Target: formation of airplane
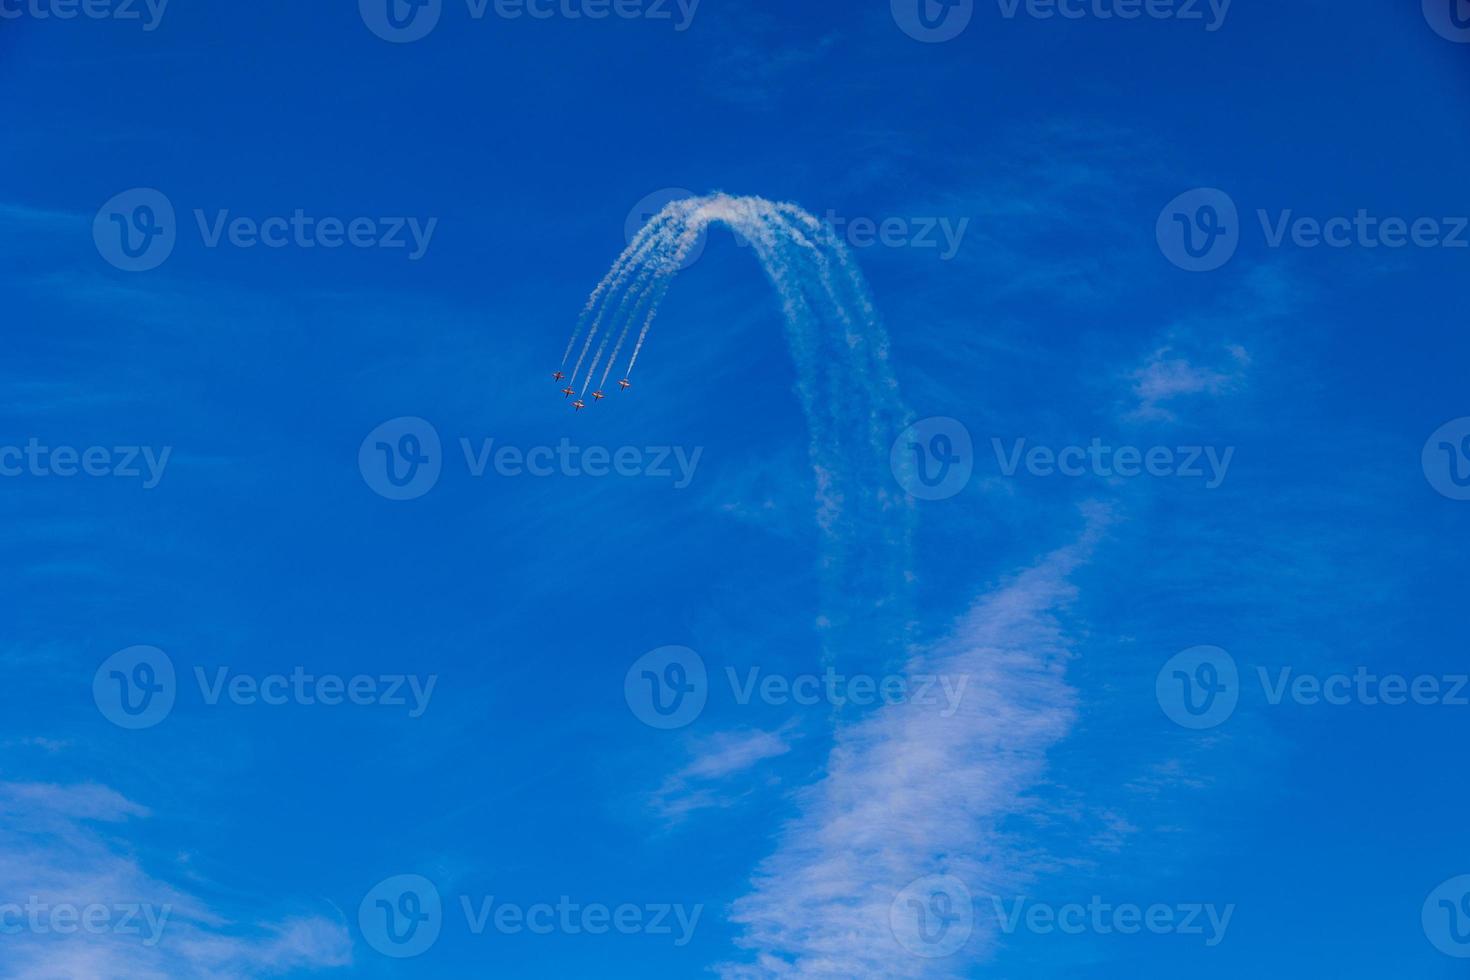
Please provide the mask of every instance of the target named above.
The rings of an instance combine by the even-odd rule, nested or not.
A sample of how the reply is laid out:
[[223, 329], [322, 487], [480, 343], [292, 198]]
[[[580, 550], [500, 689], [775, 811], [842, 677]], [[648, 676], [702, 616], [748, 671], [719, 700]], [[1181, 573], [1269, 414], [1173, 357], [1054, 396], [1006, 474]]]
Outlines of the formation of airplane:
[[[560, 389], [565, 398], [570, 398], [576, 394], [576, 389], [569, 385]], [[574, 410], [579, 411], [586, 407], [586, 403], [579, 398], [571, 402]], [[592, 392], [593, 401], [600, 401], [606, 397], [606, 393], [600, 389]], [[617, 382], [621, 390], [627, 391], [631, 386], [631, 382], [625, 378]], [[554, 381], [559, 382], [565, 379], [564, 373], [559, 370], [554, 372], [552, 376]]]

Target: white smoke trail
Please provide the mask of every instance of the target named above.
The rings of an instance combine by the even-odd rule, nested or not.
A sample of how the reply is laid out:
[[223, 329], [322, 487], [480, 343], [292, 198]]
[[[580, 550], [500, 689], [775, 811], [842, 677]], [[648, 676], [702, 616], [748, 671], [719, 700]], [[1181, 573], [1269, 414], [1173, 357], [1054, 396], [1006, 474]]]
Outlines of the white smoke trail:
[[661, 304], [685, 260], [711, 224], [723, 224], [749, 243], [777, 294], [786, 322], [788, 343], [800, 381], [797, 389], [810, 436], [809, 449], [816, 486], [818, 523], [826, 544], [823, 557], [825, 653], [830, 662], [839, 648], [850, 658], [860, 651], [885, 650], [888, 665], [903, 660], [893, 649], [907, 629], [909, 546], [913, 518], [911, 500], [897, 490], [887, 464], [888, 446], [909, 420], [887, 361], [887, 339], [856, 268], [831, 229], [795, 205], [718, 194], [673, 202], [656, 215], [613, 266], [618, 273], [606, 281], [594, 322], [573, 375], [578, 376], [597, 335], [604, 337], [591, 363], [600, 364], [612, 332], [619, 334], [603, 374], [604, 384], [634, 327], [639, 332], [624, 376], [631, 375]]
[[[605, 296], [610, 297], [623, 285], [629, 272], [636, 267], [650, 245], [657, 241], [656, 236], [669, 217], [661, 213], [649, 221], [636, 235], [595, 288], [585, 304], [570, 338], [561, 362], [564, 367], [582, 331]], [[584, 345], [582, 357], [587, 352]]]
[[[608, 322], [608, 329], [603, 335], [603, 340], [589, 367], [582, 390], [585, 394], [605, 350], [607, 343], [618, 323], [624, 324], [617, 345], [620, 348], [629, 325], [637, 315], [644, 298], [648, 293], [651, 281], [657, 278], [658, 266], [654, 262], [643, 261], [635, 279], [629, 285], [625, 276], [622, 300]], [[608, 371], [610, 371], [617, 354], [616, 348], [608, 362]], [[657, 244], [655, 238], [644, 254]], [[604, 385], [606, 380], [606, 372], [603, 378]]]
[[648, 269], [650, 274], [625, 319], [601, 380], [604, 387], [634, 323], [648, 310], [645, 324], [650, 323], [658, 304], [671, 283], [674, 274], [683, 263], [682, 256], [672, 268], [667, 268], [667, 261], [656, 265], [650, 262]]
[[[674, 275], [683, 264], [699, 237], [711, 219], [707, 217], [699, 225], [691, 227], [688, 223], [690, 219], [688, 215], [683, 215], [684, 225], [678, 236], [669, 246], [674, 253], [669, 262], [670, 268], [660, 277], [650, 310], [638, 336], [628, 367], [624, 373], [624, 377], [630, 377], [663, 297], [671, 283]], [[688, 204], [688, 202], [674, 202], [678, 204]]]
[[[967, 971], [966, 955], [932, 959], [899, 940], [893, 916], [906, 885], [928, 874], [956, 876], [980, 894], [1015, 880], [1025, 862], [1000, 831], [1044, 769], [1047, 749], [1071, 726], [1073, 694], [1062, 677], [1070, 647], [1058, 615], [1071, 596], [1070, 573], [1084, 561], [1106, 518], [1095, 519], [1076, 546], [1062, 549], [976, 604], [949, 637], [922, 650], [908, 648], [913, 505], [888, 472], [889, 446], [910, 420], [889, 363], [888, 342], [864, 278], [830, 228], [794, 205], [715, 195], [672, 203], [655, 218], [659, 228], [638, 255], [626, 251], [619, 264], [642, 262], [652, 269], [606, 326], [621, 329], [606, 368], [610, 372], [627, 336], [639, 329], [626, 372], [631, 375], [661, 304], [690, 249], [711, 223], [725, 224], [749, 243], [779, 298], [798, 381], [796, 391], [806, 421], [822, 539], [823, 657], [853, 669], [878, 663], [970, 681], [970, 692], [951, 715], [918, 703], [881, 707], [856, 720], [844, 715], [822, 777], [799, 796], [799, 809], [731, 912], [751, 959], [717, 966], [725, 980], [848, 980], [855, 977], [958, 977]], [[994, 931], [976, 923], [969, 952], [982, 954], [995, 943]]]

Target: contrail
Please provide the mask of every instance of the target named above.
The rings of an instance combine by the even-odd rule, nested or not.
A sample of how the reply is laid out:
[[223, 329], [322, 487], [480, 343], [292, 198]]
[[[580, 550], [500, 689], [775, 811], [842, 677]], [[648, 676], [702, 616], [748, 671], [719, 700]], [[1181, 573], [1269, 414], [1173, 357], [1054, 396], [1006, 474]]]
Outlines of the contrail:
[[[619, 322], [625, 324], [617, 346], [621, 347], [622, 337], [627, 331], [627, 326], [637, 315], [647, 291], [648, 282], [656, 275], [657, 266], [649, 262], [643, 262], [636, 278], [623, 289], [623, 298], [607, 325], [607, 330], [603, 335], [603, 340], [588, 370], [582, 392], [585, 393], [607, 346], [608, 339]], [[608, 363], [609, 372], [616, 355], [616, 348]], [[622, 282], [627, 283], [626, 274]], [[607, 380], [604, 373], [603, 383]], [[606, 306], [602, 314], [606, 315]], [[610, 294], [607, 302], [611, 302]]]
[[564, 367], [579, 336], [604, 294], [615, 290], [635, 261], [642, 254], [645, 247], [653, 241], [661, 223], [667, 219], [661, 212], [648, 222], [634, 237], [632, 241], [597, 285], [588, 299], [569, 340], [561, 362]]
[[[629, 288], [605, 328], [620, 331], [605, 370], [610, 372], [627, 336], [639, 328], [626, 371], [631, 375], [663, 301], [695, 240], [712, 224], [724, 224], [749, 242], [780, 303], [806, 430], [821, 548], [821, 656], [830, 665], [840, 654], [845, 672], [889, 671], [975, 681], [970, 699], [947, 702], [948, 710], [916, 700], [881, 706], [857, 716], [848, 707], [836, 722], [832, 749], [820, 776], [796, 797], [797, 811], [730, 912], [748, 959], [716, 966], [723, 980], [832, 980], [839, 977], [947, 978], [968, 975], [971, 956], [995, 946], [995, 931], [977, 923], [973, 950], [931, 960], [902, 942], [894, 916], [906, 891], [934, 874], [970, 882], [976, 893], [1024, 878], [1024, 853], [1007, 841], [1003, 828], [1045, 770], [1047, 751], [1072, 725], [1074, 695], [1062, 676], [1072, 646], [1060, 619], [1073, 590], [1071, 575], [1087, 558], [1107, 518], [1092, 519], [1078, 543], [1059, 550], [979, 601], [946, 637], [922, 646], [912, 642], [913, 503], [890, 472], [889, 448], [911, 421], [889, 362], [889, 342], [865, 280], [832, 229], [795, 205], [719, 194], [671, 203], [650, 222], [653, 233], [618, 259], [614, 289]], [[600, 323], [611, 305], [611, 290], [601, 297]], [[628, 266], [645, 265], [635, 284]]]
[[658, 307], [672, 282], [673, 277], [698, 239], [699, 234], [710, 221], [707, 219], [697, 227], [684, 226], [680, 231], [678, 236], [667, 246], [674, 250], [672, 258], [667, 261], [672, 268], [664, 271], [656, 282], [652, 305], [638, 336], [628, 367], [624, 373], [626, 377], [630, 377], [653, 321], [657, 313]]
[[[601, 385], [605, 386], [631, 328], [651, 305], [655, 308], [667, 290], [673, 276], [683, 264], [685, 256], [681, 254], [671, 259], [666, 258], [656, 263], [650, 261], [647, 271], [652, 274], [640, 278], [640, 282], [633, 289], [641, 288], [625, 319], [620, 313], [623, 325], [601, 380]], [[645, 321], [645, 333], [647, 323], [651, 322], [652, 313]], [[628, 371], [623, 376], [628, 378]]]
[[910, 419], [887, 360], [888, 341], [860, 275], [840, 241], [825, 224], [798, 207], [757, 198], [717, 194], [672, 202], [650, 220], [598, 286], [597, 309], [573, 375], [578, 376], [590, 357], [586, 386], [606, 353], [612, 332], [618, 332], [602, 376], [605, 384], [628, 337], [638, 331], [624, 376], [631, 376], [660, 307], [687, 256], [711, 224], [724, 224], [749, 243], [778, 296], [799, 381], [797, 391], [806, 420], [816, 496], [816, 518], [825, 543], [822, 562], [824, 655], [830, 662], [840, 648], [849, 658], [859, 651], [883, 650], [885, 668], [903, 661], [897, 651], [909, 627], [909, 555], [913, 516], [911, 500], [896, 486], [888, 465], [889, 445]]

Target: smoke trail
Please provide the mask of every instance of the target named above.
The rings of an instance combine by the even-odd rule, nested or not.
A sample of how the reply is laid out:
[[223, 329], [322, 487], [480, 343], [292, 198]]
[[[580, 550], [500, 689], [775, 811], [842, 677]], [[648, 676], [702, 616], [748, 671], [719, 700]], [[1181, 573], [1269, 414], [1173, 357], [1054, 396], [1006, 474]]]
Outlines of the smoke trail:
[[682, 265], [693, 245], [698, 239], [698, 231], [691, 235], [687, 227], [673, 245], [675, 255], [671, 261], [673, 268], [660, 278], [651, 308], [638, 336], [625, 376], [630, 377], [660, 304], [670, 285], [675, 271]]
[[[617, 344], [620, 349], [629, 324], [636, 318], [651, 281], [657, 274], [657, 265], [644, 261], [635, 279], [623, 289], [623, 298], [608, 323], [608, 328], [588, 370], [582, 391], [585, 394], [605, 350], [611, 333], [621, 321], [624, 325]], [[616, 348], [608, 363], [608, 371], [610, 371], [616, 356]], [[607, 380], [604, 373], [603, 384]]]
[[[626, 318], [603, 375], [601, 385], [605, 386], [606, 381], [615, 365], [618, 356], [632, 327], [650, 306], [655, 309], [667, 290], [673, 275], [684, 262], [681, 255], [674, 263], [673, 268], [668, 268], [666, 263], [657, 266], [650, 264], [648, 268], [651, 273]], [[644, 324], [651, 322], [653, 314], [651, 309]]]
[[[583, 329], [605, 295], [610, 297], [625, 282], [628, 272], [634, 268], [668, 217], [661, 213], [649, 221], [634, 237], [628, 246], [594, 289], [587, 301], [569, 340], [561, 362], [564, 367]], [[584, 345], [583, 357], [587, 351]]]
[[[619, 264], [642, 262], [653, 268], [638, 298], [621, 306], [607, 328], [622, 327], [612, 359], [642, 315], [627, 371], [631, 375], [659, 309], [691, 245], [711, 223], [725, 224], [750, 243], [780, 302], [808, 434], [822, 552], [823, 658], [857, 671], [883, 657], [882, 668], [973, 680], [975, 694], [945, 710], [915, 700], [840, 719], [823, 773], [796, 798], [799, 809], [730, 912], [748, 959], [715, 966], [723, 980], [833, 980], [852, 977], [929, 978], [966, 976], [968, 954], [931, 958], [925, 919], [908, 928], [899, 917], [934, 875], [983, 893], [1025, 878], [1025, 856], [1002, 831], [1044, 770], [1047, 750], [1072, 726], [1075, 699], [1062, 674], [1072, 646], [1060, 618], [1074, 590], [1070, 574], [1086, 560], [1107, 516], [1094, 515], [1077, 544], [1058, 550], [975, 604], [950, 635], [895, 660], [894, 647], [909, 643], [912, 505], [888, 472], [888, 447], [910, 419], [888, 362], [888, 341], [864, 279], [831, 229], [795, 205], [717, 195], [672, 203], [655, 218], [660, 227], [637, 257], [626, 251]], [[997, 931], [975, 923], [974, 953], [993, 948]], [[970, 940], [968, 923], [954, 935]]]
[[620, 257], [601, 285], [600, 307], [573, 375], [579, 371], [599, 330], [604, 336], [591, 365], [599, 364], [613, 330], [619, 334], [603, 376], [604, 383], [626, 338], [638, 327], [637, 339], [625, 375], [631, 375], [661, 304], [688, 255], [711, 224], [723, 224], [750, 243], [779, 300], [786, 323], [786, 335], [799, 380], [797, 391], [809, 433], [808, 449], [816, 485], [817, 522], [825, 543], [822, 558], [824, 658], [876, 655], [885, 666], [902, 662], [901, 645], [908, 629], [909, 552], [913, 518], [911, 501], [894, 487], [887, 460], [890, 442], [909, 420], [887, 360], [887, 339], [856, 267], [829, 228], [795, 205], [718, 194], [673, 202], [657, 214]]

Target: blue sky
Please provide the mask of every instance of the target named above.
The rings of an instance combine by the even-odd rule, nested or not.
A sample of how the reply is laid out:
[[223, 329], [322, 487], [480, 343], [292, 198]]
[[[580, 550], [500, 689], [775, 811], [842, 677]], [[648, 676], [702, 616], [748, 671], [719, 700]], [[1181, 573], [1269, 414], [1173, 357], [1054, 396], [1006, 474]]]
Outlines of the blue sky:
[[[1118, 5], [924, 9], [946, 40], [916, 40], [918, 6], [644, 1], [617, 8], [640, 16], [513, 18], [446, 0], [425, 36], [396, 42], [380, 5], [96, 6], [105, 16], [58, 19], [58, 0], [0, 1], [0, 73], [10, 90], [0, 142], [11, 176], [0, 192], [6, 355], [0, 362], [0, 490], [8, 517], [0, 714], [0, 977], [1022, 977], [1461, 976], [1470, 942], [1463, 771], [1463, 535], [1470, 512], [1464, 283], [1469, 49], [1446, 4], [1196, 4], [1200, 17], [1111, 17]], [[550, 378], [590, 292], [626, 245], [630, 210], [668, 188], [787, 201], [832, 224], [872, 295], [794, 329], [767, 277], [816, 296], [809, 268], [768, 263], [720, 223], [668, 292], [628, 390], [573, 414]], [[904, 684], [899, 704], [797, 704], [783, 686], [826, 671]], [[969, 438], [951, 481], [932, 494], [890, 461], [940, 435]], [[672, 663], [704, 665], [696, 715], [664, 716], [639, 694]], [[543, 476], [472, 466], [487, 449], [561, 450], [578, 453]], [[438, 471], [402, 493], [374, 463], [412, 448]], [[1356, 675], [1397, 675], [1440, 694], [1393, 706]], [[172, 247], [127, 257], [118, 229], [169, 229]], [[1173, 925], [1119, 935], [1116, 907], [1156, 908]], [[1159, 452], [1158, 474], [1118, 475], [1118, 448]], [[579, 910], [537, 932], [514, 924], [565, 898]], [[622, 473], [586, 474], [587, 448], [628, 453]], [[624, 928], [581, 929], [587, 907], [624, 912]], [[843, 490], [841, 519], [823, 530], [829, 477]], [[58, 907], [96, 920], [69, 933]]]

